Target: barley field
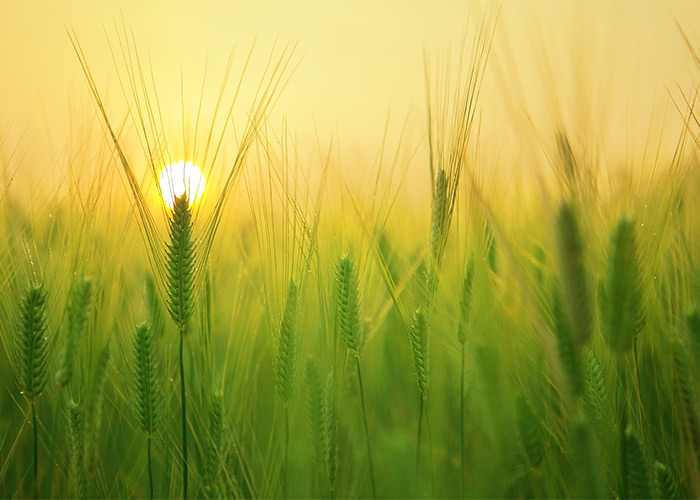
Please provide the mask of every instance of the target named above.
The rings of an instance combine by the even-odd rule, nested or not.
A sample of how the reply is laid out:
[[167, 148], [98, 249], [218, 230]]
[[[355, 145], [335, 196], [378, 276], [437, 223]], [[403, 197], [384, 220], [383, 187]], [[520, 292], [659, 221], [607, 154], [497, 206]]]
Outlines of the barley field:
[[[699, 136], [700, 35], [693, 24], [694, 5], [516, 2], [400, 7], [387, 1], [378, 7], [314, 6], [295, 18], [282, 5], [257, 35], [226, 29], [226, 48], [208, 53], [195, 43], [163, 49], [126, 2], [121, 12], [88, 5], [83, 18], [66, 3], [62, 8], [0, 4], [0, 64], [24, 78], [58, 63], [12, 53], [34, 48], [12, 28], [33, 19], [50, 34], [60, 16], [59, 46], [71, 69], [56, 73], [52, 101], [31, 100], [27, 80], [0, 83], [0, 419], [0, 498], [700, 498], [700, 275]], [[311, 11], [339, 30], [345, 14], [371, 37], [416, 37], [410, 56], [393, 52], [400, 64], [359, 34], [353, 45], [360, 54], [316, 69], [324, 44], [306, 45], [304, 35], [288, 37], [273, 20], [290, 15], [289, 26], [307, 26]], [[189, 13], [194, 18], [223, 5], [205, 2]], [[377, 75], [344, 71], [360, 60]], [[334, 51], [340, 41], [312, 31]], [[179, 57], [199, 61], [192, 70]]]

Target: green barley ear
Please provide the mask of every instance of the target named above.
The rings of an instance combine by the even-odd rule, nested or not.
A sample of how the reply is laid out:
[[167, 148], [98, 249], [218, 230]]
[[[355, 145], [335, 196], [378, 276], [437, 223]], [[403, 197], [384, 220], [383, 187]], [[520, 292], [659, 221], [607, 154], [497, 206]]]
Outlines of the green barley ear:
[[425, 312], [419, 307], [414, 314], [411, 321], [410, 330], [410, 336], [414, 365], [418, 387], [423, 399], [426, 400], [428, 395], [429, 377], [429, 351], [428, 324]]
[[67, 438], [69, 461], [69, 479], [72, 486], [72, 492], [71, 496], [75, 498], [86, 498], [87, 480], [85, 473], [83, 455], [83, 416], [77, 403], [70, 399], [66, 406]]
[[460, 301], [460, 318], [458, 330], [458, 337], [460, 344], [465, 345], [467, 339], [467, 335], [471, 313], [472, 305], [473, 284], [474, 276], [474, 259], [473, 255], [470, 255], [467, 265], [462, 285]]
[[696, 364], [700, 366], [700, 313], [697, 308], [693, 308], [690, 313], [687, 314], [686, 321], [688, 331], [688, 335], [693, 354]]
[[296, 378], [297, 336], [298, 294], [298, 289], [294, 280], [290, 280], [288, 288], [284, 311], [281, 323], [276, 354], [275, 373], [275, 379], [277, 391], [286, 402], [294, 395]]
[[449, 188], [447, 175], [444, 169], [440, 169], [437, 174], [435, 184], [432, 201], [431, 236], [430, 246], [431, 248], [431, 255], [437, 264], [441, 257], [441, 248], [443, 244], [444, 235], [448, 221], [448, 215], [450, 211]]
[[209, 413], [209, 439], [205, 456], [205, 477], [204, 477], [206, 496], [208, 498], [221, 498], [221, 489], [219, 483], [219, 478], [221, 466], [223, 459], [223, 447], [224, 443], [223, 430], [224, 413], [223, 400], [221, 393], [215, 393], [212, 397]]
[[59, 388], [63, 389], [70, 381], [73, 374], [74, 364], [74, 360], [80, 338], [83, 334], [87, 326], [89, 317], [92, 298], [92, 279], [89, 277], [84, 277], [77, 281], [73, 287], [69, 299], [67, 309], [67, 326], [64, 341], [57, 372], [57, 380]]
[[149, 436], [154, 434], [158, 429], [160, 420], [160, 412], [163, 400], [162, 391], [158, 376], [158, 365], [156, 357], [154, 342], [154, 335], [147, 322], [143, 322], [136, 327], [134, 335], [133, 346], [134, 385], [135, 405], [139, 423], [143, 432]]
[[336, 276], [338, 299], [338, 315], [341, 335], [351, 353], [356, 357], [360, 356], [362, 332], [361, 304], [359, 288], [359, 281], [354, 260], [348, 252], [344, 257], [340, 258], [336, 266]]
[[571, 391], [576, 395], [580, 395], [583, 390], [583, 378], [580, 357], [580, 346], [576, 344], [572, 333], [572, 329], [565, 315], [558, 290], [555, 288], [552, 301], [552, 311], [554, 322], [554, 328], [560, 360]]
[[644, 321], [642, 314], [640, 272], [636, 244], [634, 225], [630, 219], [623, 217], [619, 222], [612, 239], [607, 282], [606, 295], [607, 299], [604, 312], [606, 339], [611, 349], [619, 353], [623, 353], [632, 349], [634, 339], [641, 329]]
[[557, 243], [561, 268], [562, 289], [564, 310], [569, 320], [575, 343], [580, 346], [586, 343], [592, 333], [592, 316], [586, 270], [584, 262], [584, 247], [575, 210], [571, 202], [563, 202], [557, 216], [556, 227]]
[[34, 404], [40, 396], [46, 385], [48, 378], [47, 366], [48, 358], [48, 347], [45, 333], [47, 325], [46, 314], [46, 293], [43, 288], [43, 284], [26, 290], [22, 303], [20, 324], [16, 336], [16, 349], [18, 373], [18, 382], [22, 393]]
[[305, 367], [305, 380], [306, 392], [305, 402], [308, 431], [310, 438], [310, 447], [314, 457], [314, 462], [319, 465], [322, 463], [323, 451], [322, 425], [323, 404], [324, 404], [321, 380], [318, 368], [313, 358], [308, 357]]
[[172, 215], [169, 222], [170, 228], [170, 242], [167, 246], [167, 288], [168, 300], [167, 304], [169, 313], [172, 319], [182, 333], [186, 333], [188, 325], [194, 311], [194, 291], [195, 243], [192, 232], [192, 217], [187, 194], [183, 195], [175, 199]]
[[572, 423], [570, 433], [570, 439], [573, 457], [573, 463], [575, 475], [575, 498], [608, 498], [604, 483], [600, 464], [601, 452], [599, 444], [591, 430], [589, 422], [584, 418], [577, 416]]
[[335, 491], [335, 486], [337, 477], [338, 461], [338, 421], [335, 397], [335, 389], [333, 373], [331, 371], [328, 375], [323, 396], [322, 421], [322, 429], [325, 471], [330, 487], [331, 491]]
[[605, 380], [603, 372], [599, 362], [593, 351], [589, 350], [586, 357], [585, 378], [585, 384], [583, 398], [583, 408], [589, 418], [593, 424], [599, 436], [603, 437], [604, 428], [603, 424], [608, 410], [608, 394]]
[[652, 498], [652, 484], [650, 478], [648, 465], [643, 446], [637, 434], [631, 426], [624, 431], [621, 450], [622, 490], [620, 495], [622, 499], [640, 499]]
[[656, 490], [659, 498], [664, 499], [677, 499], [679, 495], [679, 491], [678, 484], [674, 477], [670, 468], [656, 460], [654, 464], [654, 475]]
[[540, 466], [544, 460], [544, 441], [545, 437], [542, 424], [530, 402], [522, 395], [516, 400], [516, 417], [520, 441], [529, 464], [535, 468]]
[[92, 388], [90, 393], [91, 397], [87, 412], [85, 415], [84, 430], [85, 434], [84, 455], [84, 466], [88, 477], [93, 478], [96, 470], [98, 446], [102, 422], [104, 391], [104, 387], [107, 376], [107, 370], [110, 357], [109, 343], [107, 343], [98, 356]]
[[695, 389], [696, 386], [686, 346], [679, 340], [674, 340], [672, 346], [673, 352], [673, 357], [674, 375], [673, 379], [676, 396], [680, 406], [681, 414], [683, 421], [683, 433], [687, 441], [693, 450], [697, 453], [700, 449], [700, 430]]

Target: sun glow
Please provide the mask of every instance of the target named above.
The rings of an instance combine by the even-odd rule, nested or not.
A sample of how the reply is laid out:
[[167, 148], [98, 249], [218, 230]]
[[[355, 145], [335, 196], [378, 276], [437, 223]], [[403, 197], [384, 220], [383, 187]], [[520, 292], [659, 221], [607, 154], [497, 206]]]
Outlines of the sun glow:
[[183, 194], [186, 194], [191, 206], [201, 198], [204, 191], [206, 183], [204, 176], [200, 168], [192, 162], [179, 161], [171, 164], [164, 168], [160, 175], [159, 181], [163, 199], [166, 204], [173, 209], [175, 199]]

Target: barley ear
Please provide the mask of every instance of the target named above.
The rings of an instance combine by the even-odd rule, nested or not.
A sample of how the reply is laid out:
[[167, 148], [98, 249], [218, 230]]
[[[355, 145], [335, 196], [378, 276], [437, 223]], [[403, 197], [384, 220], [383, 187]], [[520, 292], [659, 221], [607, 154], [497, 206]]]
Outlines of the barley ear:
[[72, 486], [72, 497], [81, 499], [86, 498], [87, 488], [87, 478], [85, 473], [83, 455], [83, 416], [77, 403], [70, 399], [66, 406], [67, 438], [69, 461], [69, 479]]
[[658, 461], [654, 462], [654, 476], [656, 489], [658, 498], [665, 499], [677, 499], [679, 496], [679, 489], [677, 481], [676, 481], [670, 468]]
[[338, 421], [335, 398], [335, 389], [333, 373], [330, 372], [327, 378], [323, 398], [322, 416], [324, 461], [326, 475], [331, 491], [334, 491], [337, 477], [338, 461]]
[[277, 346], [275, 368], [275, 379], [277, 391], [286, 402], [294, 396], [296, 381], [297, 347], [297, 327], [298, 305], [298, 289], [294, 280], [290, 280], [288, 288], [282, 320], [280, 326]]
[[411, 319], [410, 332], [410, 337], [416, 378], [419, 390], [423, 399], [426, 400], [428, 396], [429, 376], [429, 349], [428, 326], [427, 318], [425, 312], [420, 308], [418, 308]]
[[305, 395], [306, 417], [308, 429], [310, 448], [314, 458], [314, 463], [320, 466], [323, 460], [323, 445], [322, 418], [324, 401], [322, 384], [318, 368], [313, 358], [309, 357], [306, 361], [305, 368]]
[[472, 253], [469, 258], [467, 264], [464, 278], [462, 283], [462, 287], [460, 299], [460, 318], [458, 330], [458, 340], [463, 347], [466, 343], [469, 326], [472, 307], [473, 284], [474, 276], [474, 258]]
[[563, 202], [557, 215], [556, 228], [557, 243], [560, 263], [563, 302], [564, 310], [568, 318], [575, 343], [580, 346], [584, 345], [591, 336], [592, 328], [592, 316], [586, 270], [584, 260], [584, 245], [574, 207], [570, 202]]
[[694, 307], [686, 316], [686, 322], [690, 346], [692, 350], [694, 360], [697, 366], [700, 366], [700, 312]]
[[135, 407], [139, 423], [143, 432], [149, 436], [153, 435], [159, 427], [160, 415], [163, 399], [162, 391], [158, 376], [158, 364], [156, 358], [153, 333], [146, 321], [136, 326], [133, 342], [133, 367]]
[[107, 343], [98, 356], [93, 382], [90, 392], [91, 398], [89, 401], [88, 411], [85, 415], [84, 430], [84, 457], [85, 470], [89, 478], [91, 478], [90, 483], [94, 482], [94, 477], [96, 469], [98, 456], [98, 442], [101, 435], [101, 430], [103, 410], [104, 388], [107, 377], [107, 370], [110, 357], [109, 343]]
[[692, 450], [697, 454], [700, 450], [700, 430], [697, 403], [697, 398], [695, 390], [696, 385], [687, 350], [686, 345], [679, 340], [675, 340], [672, 344], [672, 348], [674, 373], [673, 380], [676, 396], [680, 407], [683, 426], [683, 433]]
[[167, 246], [166, 252], [167, 264], [167, 289], [168, 299], [167, 304], [169, 313], [172, 319], [182, 333], [186, 333], [189, 322], [193, 314], [195, 301], [194, 292], [195, 243], [192, 232], [192, 217], [187, 194], [183, 195], [175, 199], [172, 215], [169, 222], [170, 228], [170, 242]]
[[621, 499], [633, 499], [652, 498], [652, 484], [650, 478], [649, 470], [644, 449], [639, 437], [634, 429], [630, 426], [625, 431], [622, 437], [621, 456], [622, 484]]
[[341, 335], [351, 353], [356, 357], [359, 357], [361, 349], [362, 330], [361, 305], [358, 276], [354, 260], [349, 253], [340, 258], [336, 266], [336, 279], [338, 298], [338, 317]]
[[73, 375], [74, 361], [80, 338], [83, 334], [87, 326], [89, 317], [92, 298], [92, 280], [89, 276], [80, 279], [74, 284], [68, 301], [67, 312], [67, 326], [64, 339], [57, 372], [57, 380], [59, 388], [63, 389], [70, 381]]
[[634, 225], [630, 219], [623, 217], [619, 221], [611, 243], [606, 291], [607, 300], [604, 309], [604, 331], [606, 339], [611, 349], [619, 353], [623, 353], [632, 349], [634, 339], [641, 329], [644, 322], [641, 300], [641, 276], [637, 252]]
[[555, 287], [552, 300], [552, 311], [554, 322], [554, 330], [556, 338], [559, 356], [570, 390], [576, 395], [580, 395], [583, 390], [583, 377], [580, 358], [580, 346], [576, 344], [575, 340], [572, 333], [572, 329], [565, 315], [558, 290]]
[[45, 388], [48, 378], [47, 366], [48, 358], [48, 347], [45, 335], [47, 325], [46, 314], [46, 293], [43, 288], [43, 284], [27, 289], [23, 298], [21, 309], [21, 318], [16, 337], [16, 349], [18, 373], [18, 381], [21, 392], [34, 404]]
[[605, 430], [604, 424], [608, 405], [608, 395], [607, 388], [603, 372], [599, 362], [593, 351], [589, 350], [586, 357], [585, 380], [585, 384], [583, 396], [583, 408], [592, 423], [599, 437], [603, 438]]

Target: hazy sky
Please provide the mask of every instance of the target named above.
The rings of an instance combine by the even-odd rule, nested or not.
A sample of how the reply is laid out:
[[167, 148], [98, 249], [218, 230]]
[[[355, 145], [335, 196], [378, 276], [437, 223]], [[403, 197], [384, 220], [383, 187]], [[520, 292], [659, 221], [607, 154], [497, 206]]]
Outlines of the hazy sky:
[[[205, 59], [209, 59], [205, 103], [213, 103], [231, 48], [238, 47], [231, 78], [233, 82], [254, 39], [258, 40], [246, 81], [255, 86], [273, 45], [296, 44], [294, 61], [299, 64], [276, 107], [275, 124], [284, 115], [302, 144], [312, 148], [316, 135], [326, 142], [336, 133], [350, 159], [373, 159], [390, 112], [389, 143], [393, 143], [408, 116], [411, 148], [425, 137], [424, 52], [433, 56], [458, 47], [466, 26], [475, 27], [490, 4], [466, 2], [253, 1], [189, 2], [35, 1], [0, 2], [0, 153], [4, 162], [15, 149], [22, 155], [20, 177], [32, 171], [60, 168], [61, 160], [95, 112], [66, 30], [74, 30], [115, 122], [123, 122], [126, 111], [117, 76], [126, 74], [123, 65], [116, 69], [109, 51], [123, 25], [132, 32], [143, 60], [150, 59], [168, 131], [181, 137], [181, 95], [185, 95], [185, 121], [194, 122]], [[665, 127], [667, 147], [675, 141], [681, 121], [668, 96], [681, 97], [678, 86], [687, 93], [697, 73], [675, 19], [699, 46], [700, 2], [505, 2], [500, 4], [500, 16], [480, 106], [483, 156], [492, 159], [494, 165], [507, 166], [539, 149], [552, 137], [554, 124], [563, 123], [576, 137], [593, 138], [612, 156], [629, 162], [640, 156], [648, 136], [657, 141]]]

